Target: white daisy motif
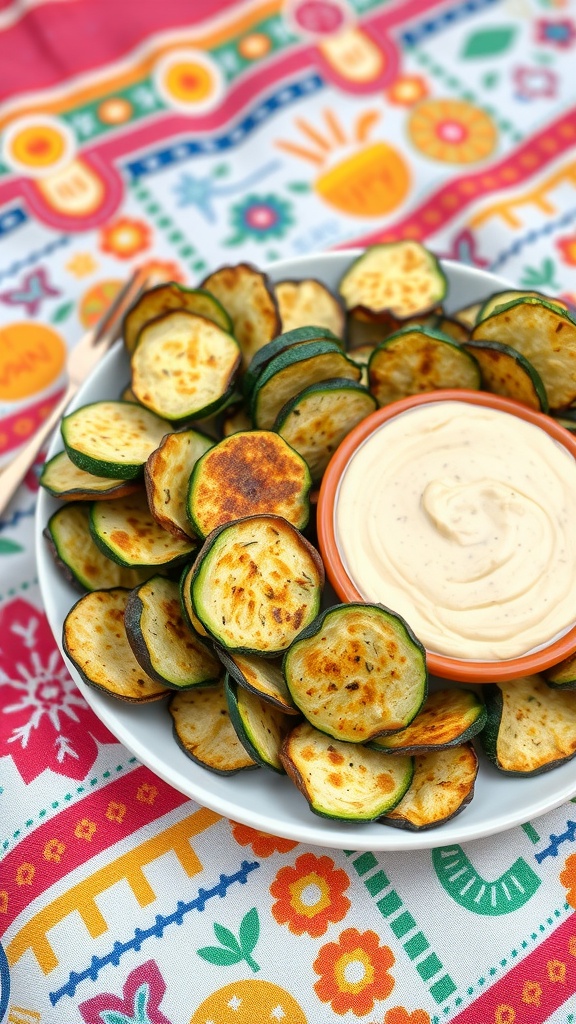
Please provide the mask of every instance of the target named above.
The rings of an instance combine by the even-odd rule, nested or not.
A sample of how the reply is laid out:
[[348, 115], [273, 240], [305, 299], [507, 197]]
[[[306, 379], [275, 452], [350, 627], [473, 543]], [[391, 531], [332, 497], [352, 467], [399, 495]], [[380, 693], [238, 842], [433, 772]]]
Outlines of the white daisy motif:
[[279, 1021], [283, 1019], [286, 1015], [284, 1010], [282, 1006], [279, 1004], [272, 1010], [270, 1015], [271, 1019], [279, 1020]]
[[243, 1000], [235, 995], [234, 995], [228, 1003], [227, 1006], [234, 1010], [238, 1010]]

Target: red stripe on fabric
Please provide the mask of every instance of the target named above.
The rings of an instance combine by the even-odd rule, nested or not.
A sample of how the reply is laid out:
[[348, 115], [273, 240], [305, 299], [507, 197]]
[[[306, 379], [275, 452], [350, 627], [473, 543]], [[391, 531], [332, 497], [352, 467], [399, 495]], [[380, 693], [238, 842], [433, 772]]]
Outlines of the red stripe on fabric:
[[[471, 203], [479, 198], [504, 189], [516, 187], [535, 175], [549, 163], [574, 147], [576, 139], [576, 106], [497, 163], [487, 166], [481, 171], [454, 180], [436, 191], [401, 220], [344, 244], [340, 248], [408, 238], [423, 240], [443, 227]], [[508, 175], [512, 170], [515, 175], [512, 181]]]
[[560, 1007], [567, 1003], [576, 994], [576, 913], [572, 915], [530, 954], [519, 961], [504, 977], [494, 984], [469, 1007], [451, 1020], [451, 1024], [543, 1024]]
[[0, 932], [10, 924], [27, 904], [75, 869], [108, 848], [186, 802], [188, 798], [155, 776], [148, 768], [141, 766], [88, 795], [41, 825], [23, 839], [3, 858], [0, 876]]
[[37, 430], [43, 421], [49, 414], [51, 410], [64, 393], [64, 389], [60, 389], [48, 397], [24, 407], [15, 413], [1, 420], [0, 443], [0, 456], [17, 448], [28, 440]]
[[125, 57], [147, 37], [158, 32], [177, 28], [188, 29], [237, 5], [237, 0], [200, 0], [191, 3], [180, 0], [164, 0], [160, 3], [142, 2], [138, 0], [122, 0], [120, 17], [117, 0], [77, 0], [73, 3], [54, 3], [32, 8], [18, 21], [0, 33], [0, 66], [2, 70], [0, 90], [0, 99], [6, 99], [22, 92], [47, 88], [78, 74], [104, 66]]

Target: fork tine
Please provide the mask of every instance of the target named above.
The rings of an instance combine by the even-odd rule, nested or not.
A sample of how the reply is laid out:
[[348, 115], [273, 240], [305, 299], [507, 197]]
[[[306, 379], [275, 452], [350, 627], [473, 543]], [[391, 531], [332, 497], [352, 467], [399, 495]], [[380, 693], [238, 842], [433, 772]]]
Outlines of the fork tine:
[[147, 274], [141, 270], [136, 270], [117, 294], [101, 320], [97, 325], [94, 332], [93, 343], [98, 342], [108, 331], [115, 321], [118, 312], [124, 305], [128, 306], [131, 300], [135, 299], [145, 289], [148, 279]]

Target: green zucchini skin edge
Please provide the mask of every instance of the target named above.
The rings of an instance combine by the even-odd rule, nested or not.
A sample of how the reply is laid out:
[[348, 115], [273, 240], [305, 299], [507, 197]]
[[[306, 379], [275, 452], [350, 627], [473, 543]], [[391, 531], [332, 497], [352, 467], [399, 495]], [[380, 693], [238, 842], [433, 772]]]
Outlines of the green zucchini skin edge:
[[279, 769], [263, 758], [257, 747], [250, 741], [238, 708], [237, 688], [237, 684], [231, 680], [229, 673], [226, 673], [224, 685], [230, 717], [238, 738], [252, 759], [261, 767], [273, 771], [277, 774], [284, 775], [286, 774], [284, 769]]
[[291, 717], [294, 724], [301, 718], [301, 714], [294, 704], [290, 708], [276, 700], [262, 694], [247, 683], [241, 671], [227, 651], [220, 646], [215, 644], [214, 649], [217, 656], [226, 670], [226, 674], [231, 683], [241, 687], [256, 695], [264, 702], [268, 702], [279, 711]]
[[[259, 398], [259, 393], [277, 373], [291, 366], [329, 352], [334, 352], [340, 354], [345, 362], [356, 368], [357, 364], [344, 352], [341, 345], [327, 338], [321, 338], [314, 341], [304, 342], [297, 346], [283, 350], [266, 365], [258, 376], [251, 391], [250, 412], [253, 422], [257, 422], [258, 418]], [[356, 379], [360, 379], [360, 372]]]
[[[260, 764], [256, 763], [228, 771], [214, 768], [192, 754], [178, 735], [176, 724], [172, 717], [172, 732], [174, 740], [185, 756], [204, 769], [219, 776], [228, 777], [245, 771], [249, 771], [260, 768]], [[177, 696], [173, 691], [171, 697]], [[170, 700], [167, 707], [170, 708]]]
[[384, 814], [378, 821], [383, 825], [396, 828], [413, 833], [420, 832], [439, 827], [447, 822], [452, 820], [465, 810], [473, 800], [475, 791], [475, 786], [478, 770], [477, 764], [477, 771], [473, 782], [465, 798], [453, 812], [442, 819], [438, 820], [419, 826], [405, 818], [391, 818]]
[[87, 593], [87, 588], [84, 582], [78, 577], [69, 564], [62, 559], [57, 542], [52, 534], [50, 526], [52, 520], [57, 513], [54, 513], [43, 531], [43, 536], [47, 543], [55, 563], [61, 572], [63, 576], [74, 588], [82, 594]]
[[[126, 632], [129, 644], [137, 660], [145, 672], [153, 679], [171, 690], [181, 692], [203, 686], [214, 685], [221, 677], [217, 675], [205, 679], [200, 682], [194, 682], [187, 685], [180, 685], [175, 683], [159, 673], [152, 663], [147, 643], [140, 625], [144, 604], [139, 596], [139, 588], [135, 588], [131, 593], [126, 606], [124, 617]], [[197, 642], [202, 643], [198, 635], [194, 630], [193, 635]], [[206, 649], [207, 653], [212, 653], [206, 644], [202, 644]], [[155, 578], [151, 578], [147, 583], [153, 583]], [[188, 626], [188, 621], [183, 613], [183, 618]]]
[[278, 335], [256, 352], [244, 376], [242, 386], [244, 399], [249, 400], [258, 377], [268, 364], [278, 355], [295, 345], [305, 342], [323, 340], [334, 342], [342, 351], [343, 342], [327, 328], [312, 325], [308, 327], [300, 327]]
[[543, 381], [536, 369], [522, 353], [505, 344], [494, 341], [471, 340], [465, 343], [464, 347], [473, 354], [476, 347], [479, 350], [486, 349], [507, 355], [518, 363], [526, 373], [529, 378], [537, 398], [540, 404], [540, 412], [549, 413], [549, 406], [548, 399]]
[[[448, 282], [439, 260], [430, 250], [426, 249], [426, 255], [430, 263], [430, 273], [435, 273], [442, 286], [439, 290], [439, 294], [428, 306], [418, 310], [418, 315], [433, 312], [436, 307], [445, 300], [448, 289]], [[376, 249], [392, 248], [404, 244], [393, 240], [392, 242], [376, 243], [366, 248], [352, 263], [347, 269], [340, 280], [337, 290], [338, 294], [342, 297], [345, 305], [349, 309], [355, 307], [348, 307], [346, 301], [342, 295], [342, 286], [347, 278], [358, 266], [364, 260]], [[375, 315], [390, 313], [390, 307], [382, 307], [376, 310], [368, 310]], [[426, 248], [420, 243], [416, 243], [423, 249]], [[391, 314], [398, 319], [397, 314]]]
[[[93, 504], [90, 511], [90, 516], [89, 527], [91, 535], [94, 541], [103, 554], [120, 565], [129, 568], [151, 568], [144, 563], [134, 563], [124, 560], [118, 555], [116, 551], [108, 546], [99, 535], [97, 528], [93, 521]], [[191, 556], [192, 552], [186, 552], [164, 563], [159, 563], [157, 569], [178, 569], [185, 562], [189, 561]]]
[[[469, 742], [486, 727], [487, 717], [486, 705], [482, 704], [478, 708], [478, 714], [475, 720], [466, 730], [449, 742], [427, 746], [423, 745], [414, 745], [403, 747], [399, 746], [386, 748], [373, 741], [367, 742], [366, 746], [378, 750], [384, 754], [403, 754], [415, 756], [429, 752], [433, 752], [450, 749], [457, 747]], [[395, 733], [396, 738], [402, 733]]]
[[520, 777], [531, 777], [545, 773], [573, 759], [576, 755], [576, 750], [571, 756], [552, 761], [532, 771], [513, 771], [502, 767], [497, 756], [497, 742], [503, 711], [503, 699], [501, 689], [496, 684], [488, 684], [482, 687], [486, 704], [487, 716], [486, 725], [479, 735], [479, 739], [485, 754], [492, 764], [503, 774]]

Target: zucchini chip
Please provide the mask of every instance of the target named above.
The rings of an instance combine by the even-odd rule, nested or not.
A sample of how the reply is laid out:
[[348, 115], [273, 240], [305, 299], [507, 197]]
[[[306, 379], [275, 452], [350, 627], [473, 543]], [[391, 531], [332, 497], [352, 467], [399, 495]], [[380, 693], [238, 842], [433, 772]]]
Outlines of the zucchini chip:
[[194, 563], [186, 566], [182, 572], [179, 583], [180, 602], [183, 615], [185, 621], [192, 631], [203, 640], [211, 642], [209, 635], [202, 624], [197, 617], [192, 606], [190, 587], [194, 569]]
[[259, 376], [254, 386], [251, 398], [251, 413], [254, 424], [261, 429], [271, 429], [280, 411], [288, 400], [295, 396], [306, 387], [317, 382], [333, 378], [343, 378], [360, 381], [362, 370], [340, 350], [327, 340], [319, 340], [296, 345], [276, 356], [265, 368]]
[[280, 710], [269, 703], [262, 700], [252, 692], [244, 689], [226, 676], [225, 689], [230, 718], [240, 741], [252, 759], [262, 767], [269, 768], [281, 774], [285, 773], [280, 757], [283, 741], [293, 726], [293, 718], [284, 714]]
[[274, 425], [274, 430], [305, 459], [309, 467], [313, 482], [320, 481], [331, 457], [342, 440], [359, 422], [376, 409], [377, 405], [375, 398], [362, 385], [347, 379], [331, 379], [307, 387], [292, 399], [280, 410]]
[[91, 507], [90, 531], [98, 547], [110, 558], [122, 565], [131, 567], [168, 566], [182, 562], [196, 549], [196, 543], [190, 540], [184, 541], [167, 532], [156, 521], [150, 512], [144, 491], [125, 498], [94, 502]]
[[63, 649], [86, 683], [124, 701], [135, 703], [144, 703], [160, 699], [168, 693], [167, 687], [148, 676], [137, 662], [128, 641], [124, 625], [124, 611], [131, 591], [122, 587], [92, 592], [85, 595], [72, 607], [63, 624]]
[[145, 483], [148, 502], [151, 513], [160, 526], [176, 537], [188, 542], [193, 533], [186, 511], [188, 486], [191, 473], [198, 459], [213, 446], [214, 440], [194, 429], [166, 435], [159, 446], [148, 458], [145, 468]]
[[541, 675], [532, 675], [483, 687], [487, 709], [487, 723], [480, 736], [486, 755], [500, 771], [515, 775], [528, 776], [540, 774], [576, 756], [576, 695], [571, 689], [555, 689], [548, 686]]
[[207, 277], [200, 285], [217, 298], [231, 318], [233, 325], [233, 334], [237, 339], [242, 352], [244, 366], [249, 365], [256, 351], [281, 332], [281, 322], [273, 287], [268, 277], [250, 264], [241, 263], [233, 266], [223, 266]]
[[519, 352], [509, 346], [498, 342], [478, 341], [471, 341], [466, 344], [466, 349], [471, 352], [479, 364], [482, 376], [483, 388], [490, 392], [514, 399], [538, 411], [548, 412], [548, 400], [542, 380], [533, 365]]
[[159, 683], [172, 689], [183, 689], [215, 683], [221, 678], [221, 667], [219, 662], [209, 650], [188, 627], [184, 620], [180, 603], [178, 583], [157, 575], [132, 591], [127, 603], [124, 617], [125, 627], [129, 643], [138, 662], [147, 674]]
[[422, 708], [427, 695], [427, 674], [425, 649], [402, 618], [381, 605], [358, 602], [333, 606], [324, 612], [296, 638], [283, 660], [283, 668], [289, 691], [295, 704], [316, 728], [337, 739], [353, 743], [366, 743], [375, 737], [405, 729]]
[[139, 334], [145, 325], [169, 312], [181, 310], [202, 316], [212, 321], [228, 333], [232, 333], [232, 323], [228, 315], [214, 296], [201, 289], [191, 289], [174, 282], [159, 285], [144, 292], [125, 315], [122, 327], [123, 341], [130, 356], [139, 342]]
[[552, 688], [557, 689], [576, 690], [576, 654], [574, 654], [547, 670], [544, 674], [544, 678], [547, 685]]
[[244, 398], [249, 401], [260, 373], [265, 369], [272, 360], [283, 352], [301, 343], [320, 340], [331, 342], [331, 350], [342, 351], [342, 342], [326, 328], [315, 326], [305, 326], [284, 333], [271, 340], [255, 354], [251, 363], [244, 375], [242, 385]]
[[533, 365], [543, 382], [551, 409], [558, 410], [570, 405], [576, 398], [576, 323], [566, 311], [551, 303], [535, 298], [526, 298], [512, 301], [500, 307], [475, 328], [472, 335], [472, 341], [497, 341], [516, 349]]
[[406, 327], [392, 335], [377, 347], [370, 359], [368, 367], [369, 386], [379, 405], [383, 406], [404, 397], [445, 388], [480, 389], [481, 383], [480, 369], [473, 355], [451, 339], [429, 328]]
[[409, 786], [413, 775], [413, 758], [400, 755], [384, 755], [365, 746], [338, 741], [317, 730], [306, 721], [294, 728], [285, 739], [281, 753], [281, 760], [286, 772], [307, 800], [312, 811], [320, 816], [353, 822], [376, 820], [395, 806], [402, 798]]
[[284, 332], [312, 324], [326, 327], [335, 335], [340, 338], [344, 337], [346, 322], [346, 316], [342, 301], [337, 297], [321, 282], [313, 278], [300, 280], [284, 280], [275, 284], [275, 291]]
[[447, 280], [436, 257], [417, 241], [409, 240], [372, 245], [350, 266], [340, 282], [339, 289], [348, 310], [362, 309], [370, 318], [394, 318], [398, 321], [435, 309], [444, 299], [447, 291]]
[[457, 320], [453, 318], [443, 315], [438, 315], [432, 319], [430, 326], [459, 344], [464, 344], [469, 340], [470, 334], [470, 330]]
[[198, 764], [219, 775], [229, 775], [239, 771], [258, 767], [239, 740], [229, 716], [223, 682], [215, 686], [205, 687], [188, 690], [173, 695], [168, 706], [172, 718], [175, 739], [186, 755]]
[[350, 313], [348, 319], [348, 356], [355, 359], [356, 351], [368, 346], [374, 348], [387, 338], [397, 328], [397, 322], [383, 323], [364, 320]]
[[44, 464], [39, 479], [39, 484], [53, 496], [64, 501], [92, 501], [97, 498], [101, 499], [125, 496], [140, 488], [136, 481], [99, 476], [87, 472], [79, 468], [71, 461], [67, 453], [63, 450]]
[[284, 651], [300, 631], [313, 620], [318, 613], [324, 579], [324, 568], [319, 554], [292, 525], [280, 517], [272, 515], [258, 515], [226, 524], [210, 534], [196, 559], [190, 585], [193, 609], [200, 622], [217, 643], [231, 651], [252, 654], [276, 655]]
[[370, 745], [375, 749], [413, 755], [458, 746], [470, 740], [483, 729], [486, 721], [486, 710], [483, 701], [471, 690], [448, 688], [430, 693], [423, 707], [406, 729], [389, 737], [381, 737], [371, 741]]
[[380, 821], [385, 824], [413, 831], [420, 831], [441, 825], [462, 811], [472, 801], [478, 769], [478, 759], [472, 744], [467, 744], [422, 754], [416, 757], [413, 779], [406, 793], [393, 810], [386, 813]]
[[182, 311], [176, 311], [165, 315], [147, 324], [140, 333], [138, 345], [132, 357], [132, 387], [138, 401], [144, 406], [159, 415], [176, 422], [210, 415], [224, 406], [233, 392], [233, 383], [240, 364], [240, 349], [234, 337], [205, 317]]
[[287, 715], [301, 715], [294, 704], [287, 688], [281, 666], [281, 662], [252, 655], [232, 654], [218, 647], [217, 652], [220, 659], [230, 677], [243, 688], [257, 695], [261, 700], [271, 704]]
[[514, 290], [504, 290], [492, 294], [481, 306], [478, 312], [476, 320], [476, 325], [488, 317], [500, 307], [508, 303], [518, 299], [533, 298], [544, 300], [562, 308], [567, 309], [566, 303], [552, 298], [538, 291]]
[[248, 413], [242, 404], [237, 404], [228, 408], [222, 416], [221, 425], [222, 437], [228, 437], [235, 433], [252, 429], [252, 422]]
[[86, 472], [115, 479], [132, 479], [141, 474], [147, 458], [159, 445], [164, 435], [171, 430], [170, 424], [138, 404], [121, 401], [100, 401], [82, 407], [64, 417], [61, 424], [61, 432], [67, 454], [73, 463]]
[[306, 461], [275, 432], [254, 430], [236, 433], [224, 439], [204, 454], [195, 465], [190, 478], [187, 502], [187, 513], [195, 533], [204, 538], [216, 528], [230, 521], [262, 513], [274, 514], [282, 517], [300, 530], [308, 523], [310, 512], [309, 492], [313, 483]]
[[472, 331], [476, 323], [478, 315], [482, 306], [481, 301], [459, 309], [451, 314], [451, 317], [459, 323], [463, 325], [468, 331]]
[[70, 503], [57, 510], [48, 521], [44, 534], [57, 564], [69, 581], [79, 589], [91, 591], [117, 587], [132, 588], [143, 582], [153, 570], [126, 568], [111, 560], [97, 547], [90, 533], [90, 507], [83, 503]]

